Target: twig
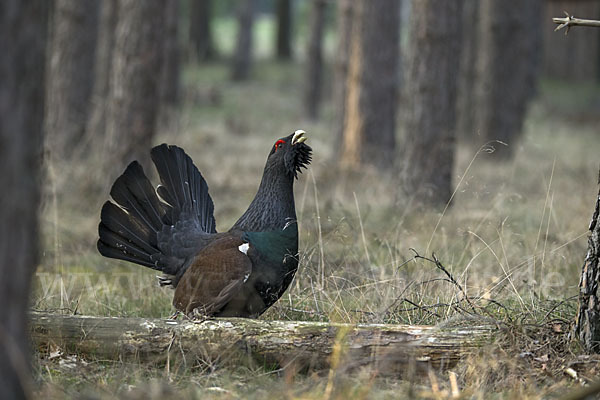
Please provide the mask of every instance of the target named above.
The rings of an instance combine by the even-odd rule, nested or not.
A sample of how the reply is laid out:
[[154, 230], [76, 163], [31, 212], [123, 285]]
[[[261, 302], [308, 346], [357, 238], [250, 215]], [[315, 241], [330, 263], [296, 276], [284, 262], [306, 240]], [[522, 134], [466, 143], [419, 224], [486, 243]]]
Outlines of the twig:
[[512, 322], [513, 320], [510, 315], [510, 311], [508, 308], [498, 301], [491, 299], [478, 296], [471, 299], [478, 300], [485, 300], [489, 303], [486, 306], [482, 307], [484, 311], [488, 314], [488, 316], [492, 314], [486, 309], [491, 305], [495, 305], [501, 308], [505, 311], [505, 315], [509, 322]]
[[542, 320], [543, 321], [547, 319], [552, 313], [553, 312], [562, 305], [567, 303], [576, 299], [578, 299], [578, 295], [574, 295], [561, 301], [556, 304], [547, 312]]
[[473, 304], [470, 300], [468, 296], [463, 288], [456, 280], [453, 276], [443, 265], [436, 256], [435, 253], [432, 253], [432, 258], [428, 258], [420, 255], [413, 247], [409, 249], [415, 253], [414, 259], [422, 259], [426, 261], [432, 262], [436, 267], [442, 271], [459, 290], [462, 293], [465, 300], [469, 305], [474, 313], [478, 314]]
[[596, 27], [600, 27], [600, 21], [596, 20], [582, 19], [576, 18], [571, 15], [566, 11], [564, 11], [566, 17], [562, 18], [552, 18], [554, 23], [558, 24], [560, 25], [556, 27], [555, 32], [561, 29], [566, 28], [565, 35], [567, 34], [572, 26], [581, 26]]
[[[394, 301], [381, 312], [381, 316], [386, 316], [400, 301], [404, 301], [405, 299], [403, 296], [406, 291], [413, 285], [423, 285], [431, 282], [442, 281], [452, 283], [452, 282], [445, 278], [435, 278], [419, 282], [411, 281], [394, 300]], [[403, 309], [401, 310], [396, 310], [397, 312], [412, 311], [415, 309]], [[401, 266], [406, 264], [411, 261], [415, 261], [414, 257], [404, 262]], [[450, 306], [447, 303], [446, 306]]]
[[403, 301], [408, 303], [414, 306], [415, 308], [425, 312], [434, 316], [438, 318], [440, 318], [442, 317], [438, 314], [434, 312], [427, 309], [427, 308], [431, 308], [433, 307], [423, 306], [422, 306], [408, 299], [404, 298]]

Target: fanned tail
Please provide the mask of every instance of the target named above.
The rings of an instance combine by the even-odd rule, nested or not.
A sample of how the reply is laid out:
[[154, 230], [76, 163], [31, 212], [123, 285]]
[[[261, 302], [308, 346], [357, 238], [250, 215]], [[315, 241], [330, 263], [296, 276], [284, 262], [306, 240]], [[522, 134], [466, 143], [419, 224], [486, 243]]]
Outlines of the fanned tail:
[[124, 172], [114, 183], [110, 193], [117, 205], [108, 200], [102, 207], [97, 247], [101, 254], [107, 257], [122, 259], [162, 271], [161, 265], [156, 265], [152, 259], [152, 255], [160, 252], [157, 245], [157, 234], [169, 220], [168, 206], [160, 203], [152, 186], [139, 163], [135, 161], [130, 163]]
[[180, 213], [191, 213], [196, 217], [202, 231], [208, 233], [216, 233], [216, 226], [214, 215], [214, 204], [208, 192], [208, 186], [205, 180], [188, 155], [179, 147], [163, 144], [153, 148], [151, 152], [152, 159], [160, 176], [161, 184], [157, 189], [158, 194], [173, 207], [173, 214], [175, 219], [179, 219]]
[[[215, 233], [214, 206], [209, 194], [207, 184], [187, 154], [180, 148], [163, 144], [152, 149], [152, 158], [157, 168], [162, 185], [155, 191], [138, 161], [132, 162], [115, 182], [110, 193], [114, 202], [108, 201], [102, 207], [97, 248], [102, 255], [135, 263], [176, 276], [186, 261], [197, 250], [189, 242], [202, 244], [206, 239], [206, 234]], [[173, 240], [184, 237], [187, 241]]]

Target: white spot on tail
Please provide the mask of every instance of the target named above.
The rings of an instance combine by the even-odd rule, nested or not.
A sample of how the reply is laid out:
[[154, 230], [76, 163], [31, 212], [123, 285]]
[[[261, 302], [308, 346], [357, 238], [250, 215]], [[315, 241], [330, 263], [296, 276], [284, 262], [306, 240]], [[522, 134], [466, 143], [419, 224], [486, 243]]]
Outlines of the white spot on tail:
[[243, 253], [243, 254], [247, 254], [247, 252], [249, 248], [249, 243], [244, 243], [238, 247], [239, 251]]

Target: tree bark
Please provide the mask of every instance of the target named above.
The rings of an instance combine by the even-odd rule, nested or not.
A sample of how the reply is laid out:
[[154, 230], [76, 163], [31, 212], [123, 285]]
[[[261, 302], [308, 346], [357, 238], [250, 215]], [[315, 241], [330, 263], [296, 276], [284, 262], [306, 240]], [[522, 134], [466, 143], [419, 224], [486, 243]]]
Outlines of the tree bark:
[[96, 60], [93, 89], [92, 95], [90, 116], [87, 127], [87, 133], [95, 143], [103, 143], [106, 139], [106, 117], [108, 106], [108, 101], [112, 71], [113, 50], [115, 42], [115, 36], [118, 6], [117, 0], [103, 0], [101, 6], [95, 60]]
[[232, 80], [237, 81], [242, 81], [247, 79], [249, 75], [252, 63], [253, 29], [254, 16], [255, 0], [243, 0], [239, 3], [238, 14], [238, 21], [237, 44], [233, 59], [232, 70]]
[[348, 69], [344, 118], [344, 129], [340, 162], [342, 166], [356, 168], [369, 163], [381, 169], [391, 168], [393, 162], [395, 149], [396, 113], [398, 83], [400, 2], [393, 0], [361, 0], [353, 2], [355, 9], [351, 35], [350, 55]]
[[277, 31], [276, 32], [276, 55], [278, 60], [286, 61], [291, 60], [292, 56], [292, 7], [291, 0], [276, 0]]
[[48, 144], [50, 148], [57, 157], [69, 157], [82, 140], [84, 136], [91, 106], [91, 97], [94, 79], [95, 51], [98, 26], [99, 3], [94, 0], [56, 0], [54, 4], [49, 60], [47, 90], [46, 127]]
[[108, 176], [111, 180], [121, 171], [126, 164], [135, 159], [141, 161], [146, 167], [149, 163], [149, 151], [155, 131], [160, 102], [160, 79], [164, 53], [165, 23], [164, 15], [166, 8], [166, 0], [118, 0], [118, 18], [115, 35], [115, 48], [113, 52], [113, 65], [110, 81], [109, 108], [106, 116], [109, 161], [111, 170]]
[[305, 83], [304, 104], [305, 113], [308, 118], [315, 120], [318, 118], [319, 109], [321, 98], [321, 92], [323, 68], [322, 42], [325, 18], [326, 0], [313, 0], [311, 3], [310, 24], [310, 35], [307, 54]]
[[600, 191], [596, 200], [595, 208], [589, 228], [591, 233], [588, 239], [588, 248], [583, 267], [579, 287], [579, 307], [575, 327], [575, 335], [581, 342], [587, 351], [593, 353], [600, 353], [600, 265], [599, 261], [600, 257], [600, 223], [599, 219], [600, 211]]
[[212, 18], [212, 0], [190, 0], [190, 17], [189, 38], [192, 51], [192, 56], [199, 61], [206, 61], [214, 59], [216, 55], [213, 39], [211, 26]]
[[0, 4], [0, 46], [2, 53], [0, 60], [0, 168], [0, 186], [4, 190], [0, 200], [0, 288], [0, 385], [0, 399], [19, 399], [30, 398], [30, 381], [29, 344], [27, 324], [27, 310], [31, 280], [38, 262], [38, 209], [40, 201], [40, 167], [42, 155], [42, 137], [44, 106], [44, 72], [49, 3], [45, 0], [3, 0]]
[[539, 9], [539, 0], [523, 2], [518, 0], [482, 0], [480, 4], [480, 14], [479, 45], [477, 69], [477, 102], [478, 106], [476, 128], [484, 142], [499, 141], [508, 145], [493, 146], [497, 149], [493, 154], [500, 158], [508, 158], [512, 156], [522, 132], [522, 128], [528, 104], [535, 90], [538, 62], [541, 16], [533, 10]]
[[410, 62], [406, 87], [409, 100], [405, 124], [404, 165], [405, 187], [417, 202], [438, 206], [446, 205], [452, 196], [452, 175], [454, 164], [457, 86], [457, 78], [459, 70], [462, 11], [462, 0], [451, 1], [443, 0], [421, 0], [412, 4], [411, 49]]
[[403, 373], [412, 362], [425, 368], [448, 368], [477, 348], [490, 341], [494, 328], [488, 326], [450, 327], [438, 328], [430, 326], [390, 325], [358, 325], [292, 321], [266, 321], [237, 318], [212, 319], [199, 323], [137, 318], [117, 318], [57, 315], [33, 313], [31, 317], [31, 336], [38, 349], [44, 354], [50, 346], [58, 346], [61, 351], [99, 359], [134, 360], [141, 362], [172, 362], [183, 356], [187, 364], [194, 365], [198, 360], [236, 365], [249, 359], [258, 364], [279, 367], [292, 367], [302, 370], [323, 370], [331, 367], [331, 355], [339, 342], [344, 346], [337, 368], [349, 370], [367, 366], [377, 368], [379, 373], [385, 375]]
[[[334, 78], [333, 99], [335, 107], [335, 127], [336, 143], [342, 143], [343, 139], [346, 101], [346, 88], [348, 77], [348, 67], [350, 55], [350, 49], [353, 15], [353, 2], [350, 0], [339, 0], [336, 2], [337, 46], [335, 58]], [[336, 146], [336, 158], [341, 158], [341, 146]]]

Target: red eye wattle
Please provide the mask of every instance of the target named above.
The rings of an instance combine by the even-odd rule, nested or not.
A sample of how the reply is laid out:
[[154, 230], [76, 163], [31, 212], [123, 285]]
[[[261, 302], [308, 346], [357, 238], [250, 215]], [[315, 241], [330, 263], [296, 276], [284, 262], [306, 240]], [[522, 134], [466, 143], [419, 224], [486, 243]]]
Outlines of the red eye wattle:
[[275, 150], [279, 149], [285, 142], [285, 141], [281, 139], [279, 140], [275, 143]]

